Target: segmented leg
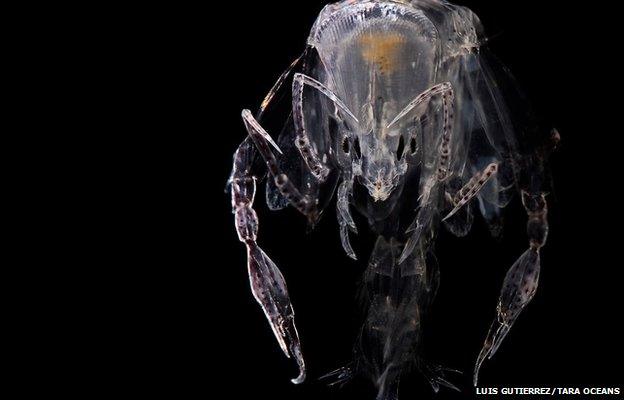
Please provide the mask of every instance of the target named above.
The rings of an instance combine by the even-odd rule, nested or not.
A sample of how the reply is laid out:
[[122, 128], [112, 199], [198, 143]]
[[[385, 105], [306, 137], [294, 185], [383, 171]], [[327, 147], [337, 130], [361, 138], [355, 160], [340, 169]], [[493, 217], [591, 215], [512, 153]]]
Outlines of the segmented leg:
[[523, 191], [522, 200], [528, 216], [527, 231], [530, 246], [528, 250], [515, 262], [506, 275], [497, 308], [497, 317], [492, 324], [476, 363], [473, 379], [473, 384], [477, 386], [479, 370], [485, 358], [491, 358], [496, 352], [501, 343], [511, 328], [520, 313], [533, 297], [537, 288], [540, 270], [540, 250], [544, 245], [548, 236], [547, 205], [545, 194], [541, 193], [536, 195]]
[[433, 219], [434, 211], [430, 203], [431, 196], [440, 188], [439, 182], [443, 181], [447, 178], [450, 161], [450, 147], [453, 123], [454, 96], [454, 92], [450, 83], [446, 82], [441, 84], [436, 85], [422, 93], [411, 102], [408, 105], [389, 125], [389, 127], [401, 118], [420, 105], [429, 100], [435, 95], [442, 95], [443, 109], [443, 121], [442, 134], [436, 173], [434, 178], [427, 179], [421, 191], [422, 193], [419, 199], [419, 208], [418, 213], [414, 221], [405, 233], [412, 233], [406, 243], [403, 251], [398, 262], [401, 263], [407, 259], [416, 246], [424, 229], [429, 226]]
[[338, 190], [337, 205], [337, 218], [340, 228], [341, 243], [347, 255], [352, 259], [357, 260], [357, 257], [350, 243], [349, 236], [349, 230], [357, 234], [357, 228], [350, 212], [349, 203], [352, 191], [353, 181], [352, 177], [344, 178]]
[[441, 94], [451, 92], [453, 91], [451, 84], [448, 82], [435, 85], [421, 93], [413, 100], [390, 122], [387, 127], [388, 129], [390, 128], [409, 113], [421, 105], [429, 102], [432, 97]]
[[232, 200], [232, 209], [235, 216], [235, 224], [239, 240], [245, 244], [247, 250], [249, 279], [253, 296], [260, 305], [282, 350], [288, 358], [294, 358], [299, 366], [299, 375], [291, 381], [297, 385], [305, 380], [305, 363], [302, 355], [298, 333], [294, 321], [294, 314], [284, 278], [275, 264], [257, 244], [258, 218], [253, 206], [256, 189], [256, 176], [251, 172], [257, 152], [260, 151], [267, 164], [271, 176], [282, 183], [279, 191], [293, 194], [289, 198], [292, 203], [300, 205], [299, 209], [308, 208], [301, 205], [301, 195], [289, 185], [286, 176], [282, 177], [269, 145], [281, 152], [278, 146], [260, 125], [259, 120], [270, 105], [278, 92], [295, 68], [306, 56], [308, 48], [304, 53], [292, 63], [276, 82], [263, 101], [255, 119], [248, 110], [243, 110], [243, 118], [249, 135], [241, 144], [235, 153], [233, 169], [229, 181]]
[[266, 138], [270, 135], [264, 130], [253, 116], [249, 110], [243, 110], [242, 117], [249, 134], [266, 163], [270, 175], [274, 180], [276, 186], [280, 192], [298, 211], [307, 216], [312, 225], [318, 220], [318, 214], [316, 208], [316, 203], [311, 199], [302, 195], [290, 180], [287, 175], [283, 173], [274, 155], [269, 146], [270, 141]]
[[445, 180], [448, 175], [448, 171], [450, 162], [450, 145], [454, 115], [454, 92], [449, 83], [448, 90], [442, 92], [443, 106], [443, 111], [444, 115], [443, 120], [443, 133], [439, 150], [440, 155], [437, 173], [439, 182]]
[[232, 205], [237, 233], [240, 241], [244, 243], [247, 249], [248, 261], [248, 269], [253, 296], [261, 306], [282, 349], [288, 358], [293, 357], [299, 366], [299, 375], [291, 381], [296, 384], [303, 382], [305, 378], [305, 365], [301, 351], [299, 338], [294, 319], [294, 312], [292, 308], [284, 278], [275, 264], [257, 244], [258, 220], [256, 213], [252, 207], [254, 201], [256, 188], [256, 178], [250, 175], [251, 164], [254, 150], [252, 142], [245, 140], [234, 155], [234, 166], [230, 182], [231, 186]]
[[491, 177], [495, 175], [498, 170], [498, 163], [491, 163], [482, 171], [475, 174], [465, 186], [458, 191], [451, 201], [454, 206], [453, 210], [441, 221], [445, 221], [451, 217], [464, 206], [473, 198], [474, 198], [490, 179]]
[[305, 125], [303, 102], [303, 92], [306, 85], [316, 90], [331, 100], [336, 106], [357, 123], [357, 119], [344, 103], [328, 88], [316, 80], [303, 74], [297, 73], [293, 80], [292, 94], [293, 108], [293, 118], [297, 137], [295, 143], [304, 161], [312, 174], [320, 181], [325, 181], [329, 173], [329, 169], [320, 158], [309, 137]]

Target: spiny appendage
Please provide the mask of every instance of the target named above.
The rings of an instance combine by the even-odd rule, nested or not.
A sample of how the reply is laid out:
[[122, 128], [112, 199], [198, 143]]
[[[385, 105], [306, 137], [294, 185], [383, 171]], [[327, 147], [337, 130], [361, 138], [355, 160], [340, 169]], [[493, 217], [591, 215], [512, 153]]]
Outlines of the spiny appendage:
[[433, 211], [430, 207], [426, 207], [420, 209], [416, 218], [412, 224], [405, 233], [411, 233], [404, 247], [399, 259], [399, 264], [403, 263], [413, 252], [420, 240], [423, 233], [430, 225], [433, 215]]
[[341, 110], [357, 123], [357, 119], [342, 101], [328, 88], [321, 83], [310, 77], [299, 73], [294, 76], [292, 91], [293, 111], [293, 119], [295, 128], [296, 136], [295, 144], [310, 172], [321, 182], [325, 181], [330, 171], [321, 159], [318, 154], [310, 139], [305, 126], [304, 107], [303, 94], [305, 86], [309, 86], [325, 96], [335, 104], [337, 108]]
[[438, 180], [443, 182], [447, 177], [450, 164], [451, 152], [451, 138], [453, 129], [454, 111], [454, 92], [451, 86], [448, 90], [442, 93], [443, 109], [444, 116], [443, 117], [443, 132], [439, 152], [438, 171], [437, 169]]
[[342, 245], [347, 255], [352, 259], [357, 260], [357, 257], [350, 243], [349, 236], [349, 230], [356, 234], [358, 233], [357, 228], [350, 211], [349, 205], [353, 182], [352, 178], [344, 178], [338, 190], [337, 205], [337, 218], [340, 229], [340, 234]]
[[463, 372], [451, 368], [447, 368], [437, 364], [421, 362], [419, 368], [431, 386], [434, 392], [438, 393], [441, 387], [446, 387], [461, 393], [461, 390], [449, 380], [450, 373], [459, 374]]
[[285, 82], [291, 75], [294, 70], [306, 57], [311, 47], [306, 47], [305, 51], [296, 59], [292, 62], [289, 66], [280, 76], [274, 85], [265, 97], [261, 104], [258, 114], [260, 117], [273, 101], [275, 97], [282, 87]]
[[284, 278], [275, 264], [257, 244], [258, 222], [257, 214], [252, 207], [256, 190], [256, 178], [249, 175], [249, 143], [244, 142], [235, 155], [233, 172], [230, 180], [233, 212], [235, 216], [235, 226], [240, 241], [244, 243], [247, 249], [250, 284], [253, 295], [262, 308], [283, 351], [287, 357], [294, 357], [299, 367], [299, 374], [292, 382], [299, 385], [305, 378], [305, 364], [301, 351], [299, 338], [294, 319], [294, 312], [292, 308]]
[[474, 198], [485, 185], [498, 171], [498, 163], [491, 163], [482, 171], [475, 174], [465, 186], [461, 188], [451, 200], [454, 207], [452, 210], [442, 221], [446, 221], [456, 213], [463, 207], [473, 198]]
[[412, 253], [420, 241], [422, 235], [430, 226], [435, 213], [434, 201], [439, 190], [440, 184], [436, 177], [437, 176], [432, 176], [423, 183], [421, 190], [421, 194], [419, 198], [419, 207], [416, 217], [405, 233], [410, 235], [406, 242], [406, 243], [399, 259], [399, 264], [403, 263]]
[[349, 364], [330, 372], [320, 377], [319, 380], [325, 381], [328, 386], [342, 386], [352, 379], [355, 374], [353, 362]]
[[318, 214], [316, 202], [312, 199], [301, 194], [300, 192], [291, 181], [286, 174], [283, 173], [269, 145], [272, 141], [269, 135], [253, 116], [249, 110], [243, 110], [242, 117], [248, 132], [264, 160], [266, 164], [270, 175], [274, 180], [276, 186], [280, 192], [289, 202], [293, 207], [306, 216], [311, 224], [317, 223], [318, 218]]
[[523, 204], [528, 216], [527, 231], [530, 245], [528, 250], [515, 262], [506, 275], [497, 308], [497, 318], [493, 321], [482, 349], [478, 357], [474, 371], [473, 382], [476, 387], [478, 381], [478, 376], [481, 365], [486, 358], [490, 358], [494, 355], [520, 313], [533, 297], [537, 288], [540, 270], [540, 250], [545, 244], [548, 233], [547, 212], [548, 212], [545, 194], [533, 194], [523, 191], [522, 196]]
[[420, 105], [427, 104], [431, 98], [442, 93], [446, 93], [452, 91], [452, 85], [448, 82], [435, 85], [421, 93], [413, 100], [400, 112], [397, 115], [387, 126], [387, 128], [390, 128], [413, 110], [417, 109]]

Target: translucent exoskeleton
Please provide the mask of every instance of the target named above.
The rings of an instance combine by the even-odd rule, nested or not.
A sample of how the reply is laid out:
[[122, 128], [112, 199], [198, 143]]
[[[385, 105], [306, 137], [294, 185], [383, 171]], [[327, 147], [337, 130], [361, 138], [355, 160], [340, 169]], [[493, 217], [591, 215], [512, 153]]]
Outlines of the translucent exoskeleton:
[[[359, 233], [351, 212], [362, 213], [377, 238], [364, 277], [369, 303], [352, 365], [329, 375], [341, 382], [356, 373], [369, 376], [378, 389], [377, 399], [396, 399], [401, 375], [409, 366], [417, 366], [437, 391], [441, 385], [455, 388], [447, 379], [444, 368], [424, 362], [419, 355], [421, 321], [436, 293], [439, 269], [433, 258], [435, 237], [442, 227], [461, 237], [469, 233], [475, 212], [481, 215], [496, 235], [500, 231], [501, 211], [517, 192], [528, 215], [528, 248], [510, 268], [504, 280], [494, 320], [475, 365], [474, 385], [483, 361], [493, 356], [518, 316], [535, 294], [540, 270], [540, 253], [548, 234], [546, 194], [550, 191], [546, 162], [558, 139], [557, 131], [542, 136], [525, 118], [516, 118], [510, 111], [510, 104], [523, 101], [512, 83], [510, 75], [486, 51], [480, 22], [473, 11], [441, 0], [347, 0], [324, 7], [312, 29], [304, 53], [282, 74], [255, 114], [245, 109], [242, 116], [248, 135], [235, 153], [230, 185], [237, 233], [247, 249], [249, 275], [253, 295], [260, 304], [284, 353], [297, 361], [301, 373], [292, 382], [299, 383], [305, 379], [305, 366], [288, 292], [281, 272], [257, 243], [258, 221], [253, 207], [257, 182], [267, 175], [266, 202], [273, 211], [292, 205], [314, 225], [335, 197], [337, 223], [345, 253], [356, 260], [349, 236]], [[280, 92], [290, 93], [292, 108], [278, 137], [262, 127], [263, 118]]]

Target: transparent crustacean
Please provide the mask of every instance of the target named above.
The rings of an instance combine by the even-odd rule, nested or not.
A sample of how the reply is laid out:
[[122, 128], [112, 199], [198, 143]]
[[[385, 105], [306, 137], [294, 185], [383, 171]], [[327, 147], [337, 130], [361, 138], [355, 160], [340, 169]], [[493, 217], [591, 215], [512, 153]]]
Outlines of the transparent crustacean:
[[[540, 251], [548, 235], [546, 194], [550, 191], [546, 162], [558, 139], [556, 131], [542, 137], [525, 121], [521, 121], [510, 113], [509, 98], [519, 98], [516, 91], [504, 92], [504, 81], [512, 78], [486, 53], [480, 21], [471, 10], [440, 0], [345, 0], [325, 7], [313, 27], [303, 54], [282, 74], [255, 114], [246, 109], [241, 113], [248, 135], [234, 154], [234, 167], [229, 181], [238, 237], [247, 247], [249, 276], [253, 295], [260, 304], [284, 353], [298, 362], [300, 373], [292, 382], [301, 383], [305, 378], [305, 366], [288, 292], [281, 272], [257, 243], [258, 219], [253, 207], [257, 182], [267, 175], [266, 202], [273, 211], [292, 205], [314, 226], [334, 196], [341, 241], [347, 256], [356, 259], [349, 235], [359, 233], [352, 215], [353, 208], [366, 217], [376, 240], [364, 277], [369, 304], [356, 349], [356, 362], [331, 376], [341, 382], [356, 373], [368, 375], [378, 388], [378, 399], [396, 399], [400, 376], [407, 366], [416, 365], [437, 391], [440, 385], [455, 388], [445, 377], [445, 369], [421, 362], [418, 349], [422, 315], [426, 313], [437, 289], [438, 271], [432, 255], [436, 233], [443, 227], [459, 237], [468, 234], [477, 209], [495, 234], [500, 231], [501, 211], [518, 192], [528, 216], [528, 248], [511, 267], [504, 280], [495, 317], [473, 371], [475, 386], [482, 361], [493, 356], [518, 316], [535, 294], [540, 270]], [[277, 140], [262, 126], [263, 118], [279, 93], [291, 89], [292, 109]]]

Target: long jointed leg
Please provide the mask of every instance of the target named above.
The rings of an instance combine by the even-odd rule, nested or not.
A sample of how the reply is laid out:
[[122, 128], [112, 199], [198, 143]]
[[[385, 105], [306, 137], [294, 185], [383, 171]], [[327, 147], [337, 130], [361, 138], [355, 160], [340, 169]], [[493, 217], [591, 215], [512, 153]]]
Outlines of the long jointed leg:
[[295, 187], [286, 174], [282, 172], [274, 155], [269, 146], [272, 141], [268, 133], [264, 130], [253, 116], [249, 110], [243, 110], [242, 115], [245, 125], [249, 134], [266, 163], [270, 175], [273, 179], [279, 191], [298, 211], [307, 216], [310, 223], [315, 223], [318, 217], [315, 202], [301, 194], [299, 190]]
[[344, 103], [328, 88], [316, 80], [303, 74], [297, 73], [293, 80], [292, 94], [293, 108], [293, 118], [297, 137], [295, 143], [304, 161], [313, 175], [321, 182], [325, 181], [329, 173], [329, 169], [320, 158], [317, 151], [313, 146], [306, 129], [305, 124], [303, 98], [303, 94], [305, 86], [313, 88], [325, 96], [335, 104], [337, 108], [341, 110], [353, 120], [357, 123], [357, 119]]
[[341, 243], [347, 255], [352, 259], [357, 260], [357, 257], [350, 243], [349, 236], [349, 230], [357, 234], [357, 228], [349, 209], [349, 204], [353, 183], [353, 178], [344, 178], [338, 190], [337, 205], [337, 217], [340, 228]]
[[473, 198], [474, 198], [490, 179], [493, 176], [498, 172], [498, 163], [490, 163], [482, 172], [478, 172], [463, 188], [458, 191], [451, 201], [454, 206], [453, 210], [441, 221], [445, 221], [455, 214]]
[[416, 218], [406, 232], [411, 234], [407, 241], [399, 260], [399, 264], [405, 261], [414, 249], [420, 238], [422, 233], [429, 225], [433, 218], [433, 210], [429, 204], [431, 196], [436, 193], [440, 186], [438, 183], [444, 181], [447, 177], [450, 164], [450, 144], [451, 140], [454, 114], [454, 90], [449, 82], [436, 85], [422, 93], [406, 107], [388, 127], [392, 126], [394, 122], [406, 115], [413, 109], [417, 107], [424, 102], [430, 100], [432, 96], [442, 94], [443, 110], [443, 125], [435, 178], [431, 178], [427, 179], [421, 190], [420, 203], [420, 207]]
[[299, 376], [291, 381], [299, 385], [305, 378], [305, 365], [301, 351], [299, 338], [294, 319], [294, 312], [292, 308], [284, 278], [275, 264], [257, 244], [258, 220], [256, 213], [252, 207], [256, 189], [256, 178], [249, 174], [253, 143], [245, 141], [236, 152], [234, 158], [234, 167], [231, 179], [232, 208], [235, 215], [235, 224], [239, 239], [247, 247], [248, 263], [248, 269], [253, 296], [261, 306], [282, 349], [286, 356], [295, 359], [299, 367]]
[[528, 215], [527, 231], [530, 245], [529, 249], [515, 262], [506, 275], [497, 308], [497, 317], [493, 322], [477, 360], [474, 373], [473, 382], [476, 387], [478, 380], [478, 373], [484, 360], [493, 356], [520, 313], [533, 297], [537, 288], [540, 270], [540, 250], [544, 245], [548, 236], [547, 205], [544, 193], [535, 195], [522, 191], [523, 204]]

